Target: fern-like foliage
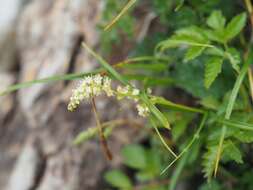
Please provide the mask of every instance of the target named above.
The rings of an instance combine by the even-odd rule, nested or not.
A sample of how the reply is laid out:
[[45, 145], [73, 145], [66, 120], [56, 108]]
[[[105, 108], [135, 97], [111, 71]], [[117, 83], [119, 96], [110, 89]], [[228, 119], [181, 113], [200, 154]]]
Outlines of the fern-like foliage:
[[[207, 146], [207, 150], [203, 156], [203, 159], [202, 164], [204, 176], [207, 178], [207, 179], [209, 183], [212, 178], [212, 174], [213, 176], [216, 161], [217, 155], [217, 151], [219, 147], [217, 143], [215, 144], [208, 144]], [[240, 149], [235, 145], [235, 143], [230, 140], [226, 140], [224, 143], [224, 147], [223, 145], [221, 152], [222, 152], [222, 159], [224, 162], [233, 161], [240, 164], [243, 163], [242, 156]]]
[[206, 64], [205, 69], [205, 87], [208, 88], [211, 86], [211, 85], [215, 80], [220, 72], [221, 72], [222, 68], [223, 59], [220, 57], [216, 57], [218, 56], [210, 58]]
[[203, 156], [202, 166], [203, 168], [202, 170], [204, 174], [204, 178], [205, 176], [208, 180], [209, 183], [211, 179], [213, 174], [216, 161], [216, 160], [218, 145], [208, 145], [207, 148], [207, 150]]
[[246, 14], [242, 13], [234, 17], [231, 21], [226, 24], [226, 19], [220, 11], [215, 11], [207, 18], [206, 25], [209, 27], [202, 27], [192, 26], [177, 30], [175, 34], [168, 39], [158, 44], [157, 49], [158, 51], [163, 52], [170, 48], [177, 48], [175, 47], [188, 48], [184, 57], [184, 61], [187, 62], [192, 60], [204, 54], [208, 56], [207, 61], [205, 65], [205, 81], [204, 83], [206, 88], [209, 88], [215, 80], [221, 71], [223, 61], [228, 60], [234, 70], [239, 73], [240, 69], [239, 64], [241, 61], [241, 57], [239, 52], [234, 48], [228, 46], [228, 43], [240, 33], [244, 27], [246, 23]]

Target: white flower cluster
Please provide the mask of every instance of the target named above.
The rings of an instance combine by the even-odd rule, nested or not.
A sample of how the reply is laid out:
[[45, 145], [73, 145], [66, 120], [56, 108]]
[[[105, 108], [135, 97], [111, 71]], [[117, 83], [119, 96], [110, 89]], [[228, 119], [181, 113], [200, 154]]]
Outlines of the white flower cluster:
[[150, 112], [147, 106], [142, 104], [137, 104], [136, 109], [137, 107], [138, 114], [143, 117], [147, 117], [148, 116]]
[[82, 100], [88, 99], [92, 97], [100, 95], [104, 91], [107, 95], [108, 96], [113, 96], [113, 91], [111, 88], [111, 79], [105, 76], [102, 77], [100, 74], [99, 74], [92, 76], [88, 76], [83, 79], [80, 83], [76, 89], [74, 89], [72, 95], [70, 99], [70, 103], [68, 105], [68, 110], [70, 111], [74, 111], [78, 106]]
[[117, 97], [119, 100], [124, 98], [133, 99], [133, 100], [138, 101], [138, 97], [140, 93], [140, 90], [136, 88], [131, 87], [128, 85], [124, 87], [118, 86], [117, 89]]
[[118, 86], [116, 91], [113, 90], [111, 86], [111, 80], [110, 78], [106, 76], [102, 76], [98, 74], [93, 76], [88, 76], [83, 79], [79, 85], [74, 91], [73, 89], [73, 93], [70, 99], [70, 103], [68, 105], [68, 109], [69, 111], [73, 111], [77, 108], [81, 101], [93, 97], [100, 95], [101, 95], [104, 91], [107, 96], [116, 96], [118, 100], [120, 100], [124, 98], [127, 98], [133, 100], [137, 103], [136, 107], [139, 115], [143, 117], [147, 117], [150, 112], [148, 108], [148, 107], [143, 104], [139, 103], [140, 101], [139, 97], [140, 93], [140, 90], [136, 88], [132, 87], [128, 85], [123, 87], [122, 86]]
[[[126, 86], [124, 87], [118, 86], [117, 91], [117, 97], [119, 100], [125, 98], [131, 99], [135, 101], [135, 102], [139, 102], [139, 96], [140, 92], [139, 89], [130, 87], [131, 86]], [[143, 117], [147, 117], [148, 116], [150, 112], [148, 108], [148, 107], [143, 104], [137, 103], [136, 107], [139, 115]]]

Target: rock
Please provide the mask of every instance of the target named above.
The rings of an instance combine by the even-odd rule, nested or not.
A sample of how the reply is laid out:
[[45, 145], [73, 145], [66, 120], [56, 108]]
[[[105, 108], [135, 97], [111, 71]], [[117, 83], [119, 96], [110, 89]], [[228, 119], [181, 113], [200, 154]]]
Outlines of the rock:
[[40, 167], [43, 162], [43, 158], [40, 153], [40, 149], [34, 140], [31, 141], [26, 143], [16, 163], [14, 168], [15, 168], [10, 178], [9, 183], [7, 186], [6, 190], [29, 190], [33, 188], [36, 184], [36, 176], [42, 171], [39, 171]]
[[[101, 12], [101, 1], [97, 0], [63, 0], [59, 1], [49, 0], [39, 1], [41, 0], [35, 0], [27, 6], [21, 17], [18, 32], [18, 42], [21, 61], [21, 82], [58, 75], [64, 74], [71, 70], [72, 72], [77, 68], [79, 72], [84, 71], [90, 71], [86, 68], [93, 69], [95, 65], [90, 64], [91, 61], [88, 58], [80, 49], [81, 42], [84, 40], [92, 46], [96, 43], [98, 38], [95, 27]], [[40, 96], [52, 86], [48, 84], [38, 84], [19, 92], [19, 98], [22, 108], [31, 122], [46, 122], [46, 117], [41, 121], [35, 116], [42, 112], [46, 115], [51, 115], [46, 113], [54, 108], [47, 109], [42, 110], [37, 100]], [[49, 106], [54, 105], [57, 100], [51, 97], [60, 97], [59, 94], [63, 89], [62, 83], [49, 90], [52, 93], [47, 101], [52, 101], [54, 102], [46, 104]], [[39, 101], [43, 104], [44, 101]]]
[[5, 71], [10, 70], [8, 69], [12, 68], [16, 61], [16, 55], [15, 57], [16, 51], [16, 28], [18, 20], [19, 15], [24, 5], [29, 0], [6, 0], [1, 2], [0, 11], [0, 70]]
[[[0, 124], [4, 124], [3, 123], [7, 115], [11, 110], [13, 107], [14, 101], [13, 96], [9, 95], [5, 96], [0, 97], [1, 106], [0, 109]], [[13, 74], [5, 72], [6, 73], [0, 73], [0, 82], [1, 80], [0, 87], [0, 92], [3, 91], [9, 86], [13, 84], [15, 79], [13, 75]]]

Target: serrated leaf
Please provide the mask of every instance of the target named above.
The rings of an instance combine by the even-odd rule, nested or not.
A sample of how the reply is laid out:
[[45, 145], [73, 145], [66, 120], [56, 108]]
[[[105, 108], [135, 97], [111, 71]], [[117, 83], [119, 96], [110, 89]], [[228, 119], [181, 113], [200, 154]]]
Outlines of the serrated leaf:
[[176, 34], [167, 40], [163, 41], [159, 43], [156, 49], [160, 50], [158, 51], [163, 51], [167, 49], [172, 48], [179, 47], [183, 45], [188, 46], [208, 47], [213, 47], [213, 46], [209, 44], [208, 40], [201, 39], [198, 37], [194, 35], [188, 34]]
[[221, 72], [222, 68], [223, 58], [219, 57], [213, 57], [209, 59], [205, 66], [205, 79], [204, 84], [205, 82], [205, 87], [208, 89], [212, 84], [215, 80], [220, 72]]
[[209, 39], [207, 40], [218, 42], [223, 44], [225, 41], [224, 36], [224, 32], [222, 31], [217, 31], [206, 29], [204, 33], [207, 37]]
[[191, 47], [187, 50], [184, 60], [185, 61], [187, 62], [196, 58], [201, 55], [203, 51], [204, 51], [206, 47], [196, 46], [192, 47]]
[[121, 153], [124, 159], [123, 163], [130, 167], [136, 169], [142, 169], [146, 168], [147, 164], [146, 151], [142, 146], [138, 145], [128, 145], [123, 148]]
[[221, 11], [213, 11], [212, 13], [207, 20], [207, 25], [213, 29], [216, 30], [223, 30], [225, 25], [226, 21], [225, 17], [223, 16]]
[[240, 70], [240, 69], [239, 65], [241, 61], [240, 53], [234, 48], [228, 48], [227, 52], [226, 53], [227, 57], [229, 60], [234, 70], [236, 70], [238, 73]]
[[246, 23], [246, 17], [247, 19], [246, 13], [242, 13], [238, 15], [233, 18], [228, 24], [225, 29], [225, 37], [226, 41], [228, 41], [232, 39], [241, 32], [244, 27]]
[[213, 56], [224, 57], [225, 53], [223, 49], [216, 47], [212, 48], [210, 48], [206, 49], [205, 54]]
[[232, 160], [238, 163], [243, 163], [242, 158], [241, 152], [240, 151], [235, 145], [232, 141], [226, 141], [224, 144], [223, 155], [226, 159], [227, 160]]
[[132, 184], [128, 176], [127, 176], [122, 172], [119, 170], [111, 170], [113, 171], [106, 172], [105, 176], [105, 180], [114, 187], [122, 189], [129, 190], [132, 188]]
[[252, 143], [253, 141], [253, 132], [251, 131], [241, 131], [237, 133], [233, 136], [236, 138], [241, 142], [244, 143]]
[[178, 30], [174, 33], [176, 33], [176, 35], [188, 36], [197, 41], [202, 41], [202, 42], [207, 40], [207, 39], [204, 33], [206, 31], [204, 30], [203, 29], [196, 26], [189, 26], [191, 27], [186, 27]]
[[209, 183], [211, 179], [214, 171], [216, 160], [217, 153], [218, 147], [218, 145], [209, 145], [208, 147], [207, 145], [207, 150], [203, 156], [203, 163], [202, 161], [203, 170], [202, 170], [204, 174], [204, 176], [208, 179]]

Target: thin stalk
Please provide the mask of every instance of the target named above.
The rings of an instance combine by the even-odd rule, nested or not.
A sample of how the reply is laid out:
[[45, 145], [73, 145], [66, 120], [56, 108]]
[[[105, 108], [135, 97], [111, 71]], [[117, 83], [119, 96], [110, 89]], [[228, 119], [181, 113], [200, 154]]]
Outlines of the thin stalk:
[[[3, 96], [12, 92], [16, 91], [20, 89], [27, 88], [36, 84], [50, 83], [60, 81], [66, 81], [78, 79], [88, 75], [100, 73], [101, 74], [107, 74], [107, 72], [105, 69], [101, 68], [99, 69], [97, 69], [91, 72], [81, 73], [74, 73], [62, 75], [57, 75], [45, 78], [39, 79], [34, 80], [26, 82], [15, 84], [10, 86], [5, 90], [1, 92], [0, 91], [0, 96]], [[163, 61], [168, 60], [165, 58], [155, 58], [151, 56], [142, 56], [144, 57], [139, 57], [131, 58], [127, 60], [117, 63], [111, 67], [118, 68], [123, 67], [129, 64], [142, 61], [162, 60]]]
[[95, 102], [95, 99], [93, 98], [91, 98], [91, 102], [93, 111], [95, 116], [96, 123], [99, 130], [99, 135], [101, 143], [102, 149], [108, 160], [112, 160], [112, 156], [111, 151], [110, 151], [108, 146], [107, 143], [106, 139], [103, 133], [103, 128], [100, 122], [99, 116], [97, 110]]
[[174, 103], [165, 99], [161, 97], [151, 96], [151, 100], [153, 104], [155, 104], [167, 106], [171, 108], [180, 110], [181, 111], [191, 112], [196, 113], [205, 114], [206, 112], [205, 110], [197, 108], [195, 108], [183, 105]]
[[130, 0], [123, 8], [117, 16], [104, 28], [104, 31], [106, 31], [112, 27], [127, 11], [135, 4], [137, 0]]
[[217, 122], [219, 122], [219, 123], [229, 126], [243, 130], [252, 131], [253, 131], [253, 125], [241, 122], [234, 121], [228, 120], [221, 120]]
[[136, 57], [130, 58], [121, 62], [118, 63], [114, 66], [117, 67], [124, 67], [125, 65], [129, 65], [131, 63], [146, 61], [155, 61], [159, 60], [164, 61], [168, 61], [168, 58], [164, 57], [160, 57], [148, 56], [144, 56], [140, 57]]
[[[245, 0], [245, 4], [248, 12], [249, 12], [250, 16], [251, 25], [253, 28], [253, 7], [251, 1], [252, 0]], [[250, 91], [252, 102], [253, 100], [253, 82], [252, 71], [250, 67], [248, 70], [248, 79], [250, 86]], [[253, 38], [253, 34], [251, 30], [251, 42]]]
[[[250, 59], [246, 61], [242, 68], [238, 76], [231, 94], [230, 96], [229, 103], [228, 103], [225, 115], [225, 119], [229, 120], [232, 113], [235, 102], [241, 85], [245, 76], [247, 73], [247, 72], [250, 62], [251, 59]], [[224, 142], [225, 136], [227, 130], [227, 126], [223, 124], [222, 129], [219, 144], [216, 159], [215, 168], [214, 172], [214, 176], [216, 176], [218, 169], [219, 162], [221, 157], [222, 147]], [[251, 56], [250, 54], [249, 56]]]
[[251, 99], [253, 102], [253, 83], [252, 70], [250, 67], [248, 70], [248, 78], [250, 86], [250, 89]]
[[173, 151], [167, 144], [159, 131], [155, 123], [153, 118], [151, 116], [151, 123], [161, 141], [167, 150], [176, 158], [178, 157]]
[[187, 162], [187, 160], [190, 154], [190, 152], [188, 152], [184, 155], [183, 155], [182, 159], [179, 161], [175, 170], [173, 173], [171, 180], [171, 182], [169, 184], [169, 190], [175, 190], [177, 184], [178, 178], [179, 180], [180, 175], [182, 172]]
[[201, 132], [206, 122], [208, 115], [208, 113], [206, 113], [204, 114], [198, 129], [197, 130], [192, 139], [179, 155], [161, 172], [161, 175], [165, 173], [175, 162], [179, 159], [187, 152], [188, 152], [191, 147], [196, 140], [199, 139], [200, 132]]

